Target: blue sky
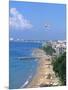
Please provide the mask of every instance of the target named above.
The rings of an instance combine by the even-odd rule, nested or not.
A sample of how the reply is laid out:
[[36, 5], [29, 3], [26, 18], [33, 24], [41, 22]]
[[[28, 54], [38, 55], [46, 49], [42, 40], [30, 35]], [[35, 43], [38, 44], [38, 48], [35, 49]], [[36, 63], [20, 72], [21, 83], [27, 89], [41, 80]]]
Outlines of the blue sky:
[[17, 38], [28, 40], [62, 40], [66, 39], [66, 6], [63, 4], [55, 4], [39, 3], [23, 2], [11, 1], [10, 4], [10, 28], [9, 32], [10, 30], [10, 39], [11, 37], [16, 39]]

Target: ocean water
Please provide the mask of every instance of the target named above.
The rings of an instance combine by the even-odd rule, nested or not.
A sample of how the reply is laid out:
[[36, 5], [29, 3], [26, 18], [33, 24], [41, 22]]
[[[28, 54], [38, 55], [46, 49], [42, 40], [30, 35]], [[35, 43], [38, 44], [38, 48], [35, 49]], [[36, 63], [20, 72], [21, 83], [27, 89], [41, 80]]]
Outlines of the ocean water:
[[22, 87], [23, 88], [24, 88], [29, 84], [31, 80], [34, 76], [36, 73], [37, 66], [38, 64], [37, 59], [31, 59], [29, 60], [30, 59], [27, 60], [23, 59], [25, 60], [20, 60], [19, 57], [21, 57], [26, 56], [24, 57], [32, 56], [32, 54], [33, 50], [37, 48], [41, 48], [42, 44], [43, 43], [39, 43], [27, 42], [10, 42], [9, 47], [9, 88], [12, 89], [17, 89]]

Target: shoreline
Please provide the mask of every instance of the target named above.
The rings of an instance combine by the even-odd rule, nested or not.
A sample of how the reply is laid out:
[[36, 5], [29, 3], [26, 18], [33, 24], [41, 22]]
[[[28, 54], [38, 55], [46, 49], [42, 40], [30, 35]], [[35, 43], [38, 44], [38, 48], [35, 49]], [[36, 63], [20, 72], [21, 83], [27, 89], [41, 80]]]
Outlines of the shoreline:
[[33, 51], [33, 55], [36, 57], [40, 56], [40, 58], [38, 60], [38, 65], [37, 70], [35, 75], [28, 85], [27, 86], [26, 88], [35, 88], [42, 87], [47, 85], [51, 85], [49, 84], [53, 85], [57, 85], [58, 87], [59, 83], [59, 79], [58, 78], [57, 79], [53, 70], [53, 67], [51, 63], [52, 61], [51, 56], [47, 55], [46, 54], [43, 50], [39, 49], [37, 49]]
[[59, 82], [59, 77], [58, 79], [55, 75], [55, 72], [53, 71], [53, 67], [51, 63], [52, 63], [52, 57], [48, 55], [45, 55], [47, 54], [43, 51], [45, 50], [38, 49], [34, 49], [32, 55], [35, 57], [40, 57], [38, 60], [37, 58], [38, 64], [36, 71], [35, 76], [33, 76], [33, 78], [28, 82], [29, 83], [24, 86], [26, 87], [23, 87], [23, 85], [19, 88], [35, 88], [42, 87], [46, 87], [51, 85], [52, 86], [59, 86], [60, 85]]

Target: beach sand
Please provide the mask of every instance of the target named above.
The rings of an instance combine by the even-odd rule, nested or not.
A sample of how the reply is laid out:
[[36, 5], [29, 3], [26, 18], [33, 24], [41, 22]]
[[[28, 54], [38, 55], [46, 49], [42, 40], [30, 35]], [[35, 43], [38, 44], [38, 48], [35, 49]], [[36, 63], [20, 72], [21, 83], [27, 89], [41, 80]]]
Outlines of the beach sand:
[[51, 65], [52, 60], [51, 56], [47, 55], [46, 54], [43, 50], [39, 49], [37, 49], [33, 51], [33, 55], [36, 57], [40, 57], [38, 60], [38, 66], [36, 74], [32, 80], [27, 86], [27, 88], [36, 88], [48, 85], [52, 84], [50, 85], [59, 85], [59, 79], [55, 76], [55, 72], [54, 74], [52, 63]]

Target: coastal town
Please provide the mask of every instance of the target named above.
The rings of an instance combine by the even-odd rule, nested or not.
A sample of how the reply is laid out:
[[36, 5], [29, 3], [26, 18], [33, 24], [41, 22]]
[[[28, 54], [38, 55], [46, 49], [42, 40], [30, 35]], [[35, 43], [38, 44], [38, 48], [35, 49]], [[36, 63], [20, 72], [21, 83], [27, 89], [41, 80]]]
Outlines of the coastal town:
[[50, 55], [46, 54], [46, 52], [42, 49], [34, 49], [33, 54], [34, 57], [39, 57], [38, 62], [38, 66], [36, 74], [29, 84], [28, 83], [27, 88], [32, 88], [36, 87], [34, 88], [41, 87], [56, 86], [61, 86], [61, 82], [58, 76], [57, 78], [55, 72], [53, 69], [53, 64], [52, 66], [53, 58], [56, 56], [58, 56], [62, 54], [66, 51], [66, 41], [64, 40], [65, 41], [61, 41], [57, 40], [59, 41], [49, 41], [45, 43], [41, 44], [44, 46], [49, 45], [47, 46], [52, 46], [53, 49], [55, 49], [55, 53], [52, 54], [54, 55]]
[[58, 55], [64, 53], [66, 50], [66, 40], [48, 40], [48, 42], [47, 40], [45, 44], [45, 42], [41, 45], [45, 46], [46, 44], [52, 46], [53, 50], [54, 48], [56, 52], [52, 54], [54, 55]]
[[9, 12], [9, 89], [14, 89], [33, 88], [49, 87], [60, 86], [66, 86], [66, 55], [67, 51], [66, 46], [66, 9], [66, 4], [54, 3], [33, 2], [14, 1], [10, 1]]

